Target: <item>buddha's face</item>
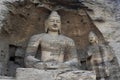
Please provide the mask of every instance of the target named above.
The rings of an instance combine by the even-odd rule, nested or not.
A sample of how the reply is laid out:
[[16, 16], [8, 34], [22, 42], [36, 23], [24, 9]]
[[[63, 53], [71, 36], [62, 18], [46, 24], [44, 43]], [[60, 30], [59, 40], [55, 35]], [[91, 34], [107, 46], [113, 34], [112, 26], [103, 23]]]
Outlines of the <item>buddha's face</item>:
[[61, 27], [61, 22], [60, 17], [54, 16], [52, 17], [50, 17], [47, 22], [48, 30], [53, 31], [59, 31]]
[[92, 44], [99, 42], [98, 41], [96, 36], [89, 36], [89, 42]]

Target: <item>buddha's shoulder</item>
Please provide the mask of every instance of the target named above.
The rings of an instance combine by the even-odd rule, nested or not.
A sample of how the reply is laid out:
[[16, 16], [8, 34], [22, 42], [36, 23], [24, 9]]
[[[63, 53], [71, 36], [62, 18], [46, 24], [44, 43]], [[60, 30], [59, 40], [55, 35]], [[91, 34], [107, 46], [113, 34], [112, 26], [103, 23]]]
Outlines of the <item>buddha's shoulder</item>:
[[72, 43], [70, 42], [74, 43], [74, 40], [72, 38], [62, 35], [60, 35], [61, 39], [62, 39], [67, 42], [69, 42]]
[[37, 34], [32, 36], [30, 39], [35, 40], [37, 40], [43, 37], [46, 33], [40, 33], [42, 34]]

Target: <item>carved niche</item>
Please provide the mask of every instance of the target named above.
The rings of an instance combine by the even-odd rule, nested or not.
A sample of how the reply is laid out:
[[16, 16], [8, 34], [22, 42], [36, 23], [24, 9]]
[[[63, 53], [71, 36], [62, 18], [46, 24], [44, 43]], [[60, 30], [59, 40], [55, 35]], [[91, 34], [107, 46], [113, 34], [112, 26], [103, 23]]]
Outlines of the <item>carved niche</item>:
[[[10, 72], [18, 67], [24, 67], [24, 57], [25, 51], [28, 41], [31, 36], [35, 34], [39, 34], [45, 32], [44, 27], [44, 23], [46, 19], [50, 13], [51, 12], [49, 8], [53, 7], [57, 7], [57, 10], [61, 17], [62, 23], [62, 34], [63, 34], [73, 39], [75, 42], [78, 52], [78, 54], [81, 56], [85, 56], [79, 54], [79, 51], [83, 51], [86, 50], [86, 49], [89, 44], [88, 39], [88, 35], [90, 31], [93, 31], [98, 36], [99, 40], [104, 42], [104, 39], [102, 34], [101, 33], [93, 23], [87, 12], [86, 12], [88, 8], [79, 2], [75, 3], [75, 2], [68, 3], [71, 5], [66, 5], [66, 3], [62, 3], [52, 2], [53, 1], [49, 2], [42, 2], [45, 4], [39, 5], [41, 3], [36, 3], [28, 1], [24, 0], [26, 1], [20, 2], [19, 1], [12, 3], [6, 3], [7, 7], [8, 5], [9, 13], [5, 22], [5, 25], [3, 26], [1, 35], [5, 35], [6, 37], [4, 38], [8, 39], [9, 53], [9, 64], [8, 66], [12, 65], [16, 65], [16, 67], [14, 68], [9, 67], [9, 72]], [[76, 6], [74, 5], [77, 4]], [[56, 6], [57, 5], [59, 6]]]

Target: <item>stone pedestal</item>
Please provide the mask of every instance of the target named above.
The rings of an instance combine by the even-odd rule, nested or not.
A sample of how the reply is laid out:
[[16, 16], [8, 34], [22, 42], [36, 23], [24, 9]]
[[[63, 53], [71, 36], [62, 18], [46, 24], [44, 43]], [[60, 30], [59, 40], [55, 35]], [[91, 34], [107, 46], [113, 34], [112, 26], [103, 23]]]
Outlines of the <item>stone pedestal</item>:
[[96, 80], [96, 76], [94, 72], [90, 71], [85, 71], [81, 70], [77, 71], [71, 71], [67, 70], [69, 71], [54, 70], [41, 70], [30, 68], [19, 68], [18, 70], [17, 68], [16, 80]]
[[96, 80], [96, 76], [94, 72], [90, 71], [82, 71], [84, 70], [75, 71], [65, 70], [67, 71], [63, 70], [65, 71], [61, 70], [40, 70], [32, 68], [19, 68], [17, 69], [16, 78], [8, 77], [1, 76], [0, 79], [1, 80]]

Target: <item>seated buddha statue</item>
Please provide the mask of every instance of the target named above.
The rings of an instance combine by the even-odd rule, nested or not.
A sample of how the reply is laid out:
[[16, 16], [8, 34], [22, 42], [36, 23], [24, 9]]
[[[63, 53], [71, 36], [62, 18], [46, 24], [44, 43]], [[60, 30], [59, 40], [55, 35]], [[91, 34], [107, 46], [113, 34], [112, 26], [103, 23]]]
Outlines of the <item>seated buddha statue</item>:
[[[45, 22], [45, 33], [41, 33], [41, 34], [34, 35], [31, 37], [29, 42], [28, 45], [26, 52], [25, 61], [26, 67], [30, 68], [43, 69], [69, 69], [67, 68], [72, 69], [77, 69], [79, 68], [78, 57], [77, 59], [77, 54], [74, 41], [72, 39], [61, 34], [61, 20], [60, 16], [56, 11], [52, 11], [48, 18]], [[39, 51], [40, 56], [36, 58], [36, 56], [38, 49], [41, 49]], [[38, 48], [39, 46], [40, 48]]]

